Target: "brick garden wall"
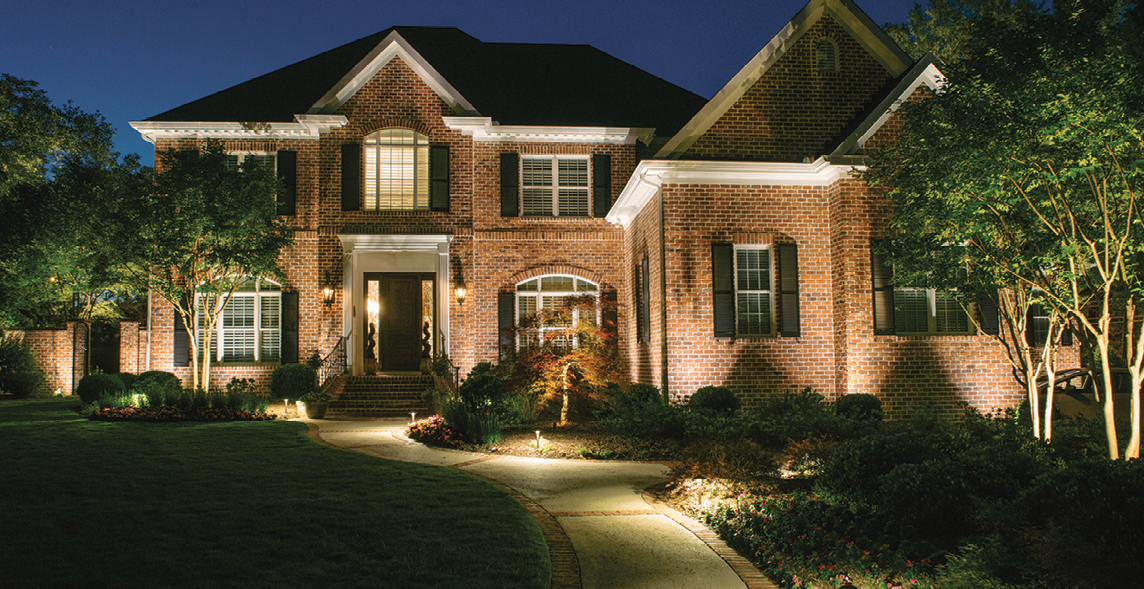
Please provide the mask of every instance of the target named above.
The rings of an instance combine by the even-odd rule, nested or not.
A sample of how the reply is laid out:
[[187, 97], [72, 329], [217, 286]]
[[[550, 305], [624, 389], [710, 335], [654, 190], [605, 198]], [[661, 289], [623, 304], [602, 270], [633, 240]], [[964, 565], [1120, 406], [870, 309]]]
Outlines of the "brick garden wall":
[[74, 342], [76, 322], [68, 322], [66, 328], [14, 331], [11, 334], [22, 339], [23, 344], [31, 350], [36, 360], [36, 364], [45, 375], [48, 388], [53, 391], [57, 390], [65, 394], [73, 394], [78, 382], [74, 376]]

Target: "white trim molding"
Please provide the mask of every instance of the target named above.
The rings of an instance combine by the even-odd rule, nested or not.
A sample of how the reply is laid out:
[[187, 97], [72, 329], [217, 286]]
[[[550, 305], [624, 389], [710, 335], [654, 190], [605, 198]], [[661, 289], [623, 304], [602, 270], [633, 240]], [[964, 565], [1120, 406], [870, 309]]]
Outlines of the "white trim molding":
[[318, 139], [321, 134], [341, 127], [347, 124], [347, 118], [339, 115], [295, 115], [295, 122], [193, 122], [135, 121], [129, 122], [130, 126], [140, 133], [143, 139], [153, 144], [160, 139], [198, 138], [207, 139]]
[[311, 107], [309, 114], [331, 114], [337, 112], [339, 108], [371, 80], [375, 74], [395, 58], [399, 58], [409, 67], [458, 115], [479, 116], [477, 110], [426, 60], [395, 30], [388, 35], [364, 58], [360, 61], [331, 89]]
[[371, 252], [430, 252], [442, 254], [447, 254], [449, 246], [453, 238], [453, 235], [395, 234], [338, 234], [343, 246], [343, 252], [347, 254], [364, 251]]
[[852, 155], [863, 147], [869, 138], [877, 132], [894, 112], [912, 96], [916, 89], [924, 85], [935, 93], [941, 92], [946, 81], [938, 66], [943, 62], [931, 51], [921, 58], [902, 79], [855, 129], [852, 133], [845, 137], [831, 153], [831, 156]]
[[800, 186], [828, 186], [850, 176], [853, 172], [865, 169], [860, 162], [849, 161], [834, 163], [824, 157], [810, 163], [744, 162], [724, 161], [662, 160], [644, 160], [639, 164], [606, 217], [610, 223], [627, 226], [664, 185]]
[[603, 127], [516, 126], [502, 126], [488, 117], [443, 117], [444, 122], [451, 130], [460, 131], [463, 135], [472, 137], [475, 142], [540, 142], [585, 143], [629, 145], [633, 144], [638, 140], [647, 144], [655, 132], [653, 128]]

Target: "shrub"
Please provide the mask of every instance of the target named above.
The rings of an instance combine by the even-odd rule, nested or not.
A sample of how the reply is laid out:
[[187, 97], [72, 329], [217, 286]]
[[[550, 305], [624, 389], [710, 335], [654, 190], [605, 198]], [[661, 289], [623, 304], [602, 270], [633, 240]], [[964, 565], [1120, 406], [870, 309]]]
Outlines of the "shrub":
[[848, 394], [839, 398], [834, 405], [835, 415], [848, 418], [857, 421], [882, 421], [884, 414], [881, 401], [873, 394]]
[[418, 421], [409, 427], [407, 434], [410, 438], [425, 443], [442, 446], [449, 446], [461, 441], [461, 436], [449, 426], [441, 416], [433, 416]]
[[138, 376], [132, 373], [124, 372], [113, 373], [113, 376], [118, 377], [123, 383], [126, 390], [133, 390], [135, 387], [135, 383], [138, 378]]
[[135, 381], [134, 385], [137, 389], [146, 387], [149, 388], [156, 388], [167, 394], [174, 394], [183, 390], [182, 381], [174, 374], [170, 372], [155, 370], [142, 372]]
[[271, 376], [270, 392], [273, 399], [298, 399], [314, 390], [316, 386], [317, 374], [313, 368], [306, 364], [291, 363], [282, 365], [274, 370]]
[[598, 423], [606, 430], [613, 434], [643, 438], [669, 438], [680, 439], [686, 436], [688, 428], [688, 418], [686, 409], [678, 406], [664, 404], [657, 395], [640, 399], [628, 397], [626, 401], [616, 404], [609, 415], [600, 417]]
[[637, 383], [631, 385], [628, 392], [628, 397], [633, 401], [639, 403], [644, 403], [657, 402], [662, 404], [664, 400], [658, 387], [650, 384]]
[[791, 441], [799, 441], [825, 435], [846, 435], [845, 423], [836, 416], [822, 395], [808, 387], [799, 392], [787, 391], [780, 397], [767, 399], [754, 409], [747, 418], [749, 435], [761, 444], [773, 447], [784, 447]]
[[250, 379], [233, 377], [226, 385], [226, 394], [228, 397], [238, 395], [254, 395], [254, 380]]
[[741, 407], [741, 402], [730, 389], [725, 387], [707, 386], [701, 388], [692, 395], [688, 402], [688, 407], [694, 410], [709, 411], [716, 413], [728, 415], [735, 413]]
[[76, 393], [84, 404], [97, 403], [100, 399], [101, 395], [117, 395], [125, 393], [126, 389], [121, 380], [113, 375], [98, 373], [88, 375], [82, 378], [76, 388]]
[[41, 396], [49, 393], [46, 383], [46, 378], [37, 365], [32, 351], [24, 345], [19, 337], [10, 334], [0, 337], [0, 393], [7, 393], [19, 397]]
[[478, 363], [458, 388], [458, 398], [442, 399], [442, 410], [446, 422], [461, 434], [467, 442], [475, 444], [485, 444], [497, 442], [501, 436], [498, 414], [505, 396], [505, 382], [491, 363]]

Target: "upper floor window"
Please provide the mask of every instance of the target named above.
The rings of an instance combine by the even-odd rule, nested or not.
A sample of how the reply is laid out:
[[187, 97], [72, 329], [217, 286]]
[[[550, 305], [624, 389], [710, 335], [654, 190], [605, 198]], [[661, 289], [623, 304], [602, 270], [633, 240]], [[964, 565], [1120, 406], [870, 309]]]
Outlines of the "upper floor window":
[[211, 359], [222, 362], [277, 362], [281, 359], [282, 294], [280, 285], [265, 279], [249, 278], [240, 283], [229, 297], [223, 295], [210, 297], [200, 303], [196, 324], [198, 349], [203, 350], [205, 333], [206, 313], [215, 311], [225, 300], [225, 304], [212, 332], [210, 349]]
[[276, 154], [252, 153], [243, 152], [241, 153], [227, 153], [227, 170], [234, 170], [241, 169], [246, 170], [256, 166], [261, 169], [276, 170]]
[[839, 64], [838, 47], [834, 40], [826, 38], [821, 38], [816, 42], [815, 51], [816, 66], [819, 73], [838, 73], [840, 70]]
[[547, 276], [524, 281], [516, 286], [516, 314], [517, 324], [520, 328], [517, 338], [517, 347], [524, 348], [547, 342], [560, 347], [577, 345], [577, 339], [573, 331], [582, 322], [599, 324], [599, 287], [595, 283], [571, 276]]
[[714, 335], [720, 337], [801, 336], [798, 254], [797, 244], [749, 245], [736, 245], [725, 243], [712, 243], [712, 280]]
[[501, 152], [500, 157], [500, 177], [501, 217], [564, 217], [568, 218], [605, 217], [611, 206], [611, 154], [573, 155], [521, 155], [515, 152]]
[[365, 136], [364, 144], [364, 209], [368, 211], [426, 211], [430, 209], [429, 195], [430, 183], [429, 143], [427, 137], [408, 129], [385, 129]]
[[524, 216], [589, 217], [589, 178], [588, 159], [584, 157], [552, 156], [524, 156], [522, 160], [522, 210]]

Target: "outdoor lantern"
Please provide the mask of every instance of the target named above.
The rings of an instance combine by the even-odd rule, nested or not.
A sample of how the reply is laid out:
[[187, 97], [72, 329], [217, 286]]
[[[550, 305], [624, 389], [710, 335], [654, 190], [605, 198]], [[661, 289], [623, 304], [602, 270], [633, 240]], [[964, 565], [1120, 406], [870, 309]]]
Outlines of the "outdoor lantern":
[[334, 301], [334, 289], [331, 283], [329, 272], [326, 270], [325, 277], [325, 283], [322, 291], [323, 301], [326, 307], [331, 307]]
[[463, 306], [464, 301], [467, 293], [465, 285], [462, 283], [457, 285], [455, 291], [457, 302], [459, 306]]

